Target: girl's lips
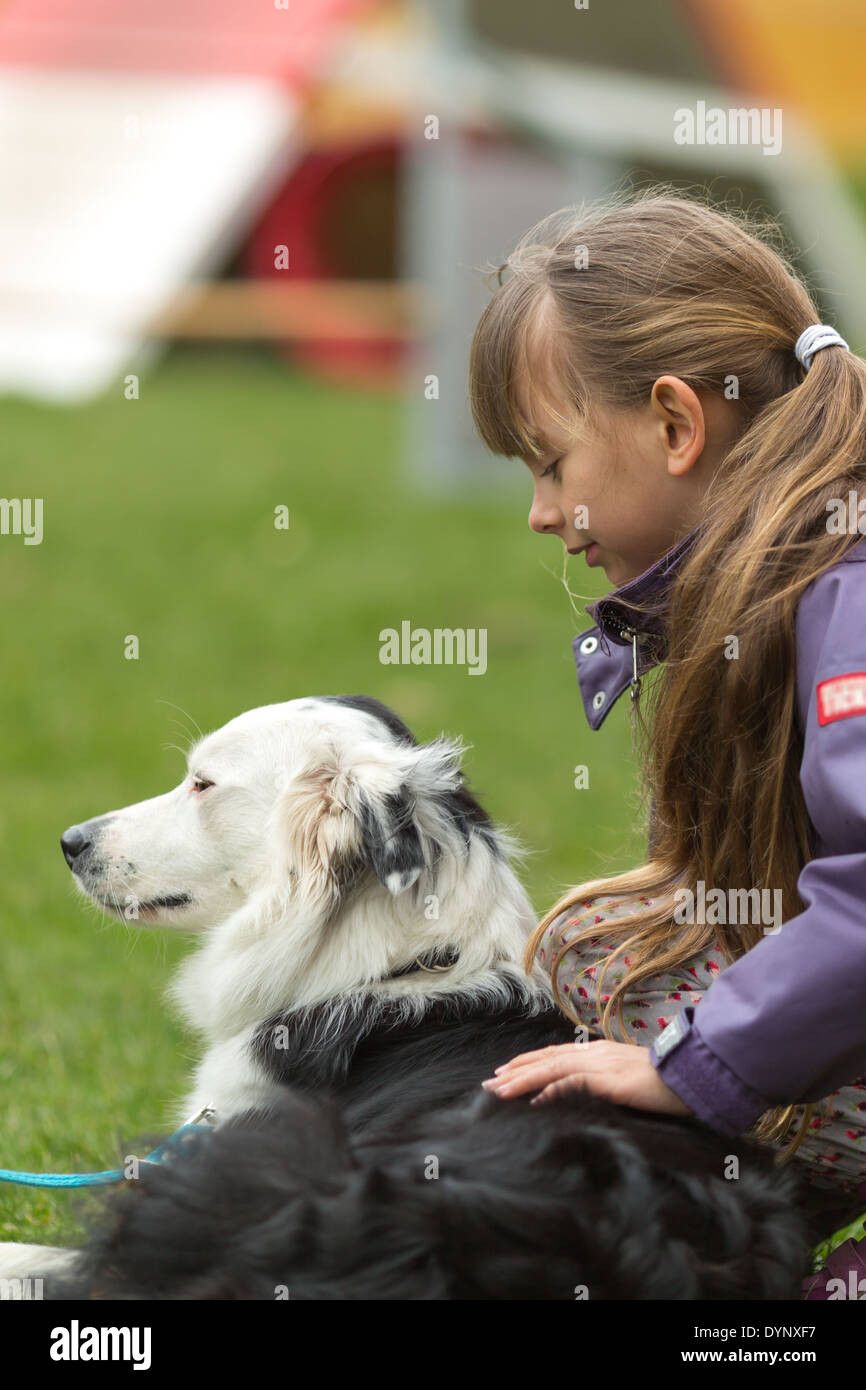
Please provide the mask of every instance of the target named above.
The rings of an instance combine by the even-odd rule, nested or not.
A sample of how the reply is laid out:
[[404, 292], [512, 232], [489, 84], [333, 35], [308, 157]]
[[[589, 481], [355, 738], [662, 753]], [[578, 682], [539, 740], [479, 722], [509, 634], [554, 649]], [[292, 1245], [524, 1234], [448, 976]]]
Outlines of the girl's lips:
[[593, 567], [598, 563], [598, 543], [591, 541], [588, 545], [569, 550], [570, 554], [577, 555], [585, 552], [588, 566]]

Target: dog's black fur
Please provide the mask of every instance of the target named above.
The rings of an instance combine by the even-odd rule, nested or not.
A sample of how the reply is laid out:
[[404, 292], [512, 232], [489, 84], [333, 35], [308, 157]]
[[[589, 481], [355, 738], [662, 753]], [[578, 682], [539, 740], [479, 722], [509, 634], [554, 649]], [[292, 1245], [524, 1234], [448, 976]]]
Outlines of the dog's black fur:
[[[743, 1140], [727, 1139], [700, 1123], [642, 1112], [581, 1094], [532, 1108], [527, 1097], [503, 1101], [480, 1090], [480, 1081], [518, 1053], [574, 1039], [571, 1025], [554, 1009], [530, 1017], [517, 996], [499, 1011], [445, 999], [421, 1021], [410, 1025], [373, 995], [350, 1011], [312, 1010], [278, 1019], [258, 1038], [259, 1057], [274, 1075], [289, 1080], [274, 1111], [230, 1120], [163, 1166], [148, 1166], [112, 1203], [71, 1281], [52, 1281], [51, 1298], [331, 1300], [428, 1299], [796, 1299], [814, 1232], [803, 1209], [801, 1181]], [[740, 1157], [740, 1177], [725, 1177], [731, 1154]]]

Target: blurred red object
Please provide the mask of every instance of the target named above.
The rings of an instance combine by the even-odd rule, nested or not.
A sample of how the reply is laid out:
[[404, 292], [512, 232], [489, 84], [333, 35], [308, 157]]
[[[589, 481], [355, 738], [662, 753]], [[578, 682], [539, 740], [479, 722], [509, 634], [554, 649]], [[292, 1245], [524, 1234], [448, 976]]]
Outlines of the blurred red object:
[[[365, 143], [346, 143], [309, 153], [289, 177], [258, 222], [241, 258], [242, 270], [258, 279], [281, 277], [292, 281], [387, 281], [397, 277], [398, 176], [402, 144], [398, 137], [379, 138]], [[392, 387], [397, 382], [404, 360], [407, 337], [377, 338], [366, 341], [349, 341], [339, 338], [285, 344], [283, 353], [340, 380]], [[288, 248], [289, 268], [278, 268], [278, 247]]]
[[148, 0], [141, 5], [122, 0], [6, 0], [0, 6], [0, 63], [40, 68], [89, 69], [220, 76], [243, 75], [283, 80], [301, 88], [314, 78], [333, 35], [341, 25], [372, 8], [376, 0], [286, 0], [286, 8], [278, 8], [279, 0], [264, 0], [256, 5], [247, 0]]

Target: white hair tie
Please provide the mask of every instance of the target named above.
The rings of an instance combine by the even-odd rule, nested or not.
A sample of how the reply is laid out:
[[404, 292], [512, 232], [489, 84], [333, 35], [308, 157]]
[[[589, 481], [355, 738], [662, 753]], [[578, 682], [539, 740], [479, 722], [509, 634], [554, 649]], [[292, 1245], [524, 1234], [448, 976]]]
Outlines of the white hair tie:
[[841, 336], [836, 329], [829, 325], [815, 324], [806, 328], [799, 336], [794, 348], [795, 355], [807, 372], [810, 368], [814, 354], [821, 349], [831, 346], [840, 346], [850, 351], [849, 345]]

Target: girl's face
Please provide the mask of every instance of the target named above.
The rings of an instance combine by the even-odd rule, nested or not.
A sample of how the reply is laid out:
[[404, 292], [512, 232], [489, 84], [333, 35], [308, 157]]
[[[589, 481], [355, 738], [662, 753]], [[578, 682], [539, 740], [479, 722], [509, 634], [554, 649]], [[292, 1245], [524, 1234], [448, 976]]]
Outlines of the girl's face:
[[595, 411], [593, 432], [568, 437], [550, 417], [535, 417], [530, 394], [518, 391], [521, 411], [547, 446], [541, 460], [524, 459], [536, 482], [528, 523], [535, 532], [559, 536], [569, 553], [587, 550], [587, 564], [601, 566], [615, 588], [642, 574], [700, 522], [702, 499], [716, 467], [741, 428], [736, 405], [704, 391], [699, 395], [677, 377], [659, 377], [645, 406], [633, 410]]

